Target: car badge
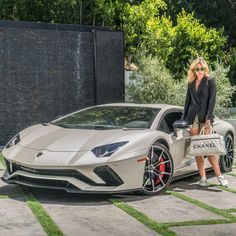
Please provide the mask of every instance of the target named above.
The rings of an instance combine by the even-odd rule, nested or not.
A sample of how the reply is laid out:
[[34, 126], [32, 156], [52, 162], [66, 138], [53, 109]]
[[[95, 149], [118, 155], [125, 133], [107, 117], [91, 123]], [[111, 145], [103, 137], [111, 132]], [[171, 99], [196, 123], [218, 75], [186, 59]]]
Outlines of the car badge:
[[38, 152], [40, 153], [37, 153], [36, 157], [41, 157], [39, 156], [43, 155], [43, 152]]

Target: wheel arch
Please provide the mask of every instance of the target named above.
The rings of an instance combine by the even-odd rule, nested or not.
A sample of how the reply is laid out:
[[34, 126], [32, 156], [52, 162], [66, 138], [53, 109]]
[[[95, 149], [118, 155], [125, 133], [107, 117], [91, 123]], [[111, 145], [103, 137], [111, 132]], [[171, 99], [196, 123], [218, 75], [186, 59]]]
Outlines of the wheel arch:
[[162, 138], [160, 138], [156, 140], [155, 143], [157, 143], [157, 142], [162, 144], [165, 145], [168, 150], [169, 150], [169, 146], [168, 142], [164, 139]]
[[234, 142], [234, 134], [232, 130], [228, 130], [226, 133], [227, 136], [228, 132], [232, 137]]
[[232, 171], [232, 166], [234, 159], [234, 132], [230, 129], [228, 130], [227, 130], [224, 136], [225, 138], [228, 134], [229, 135], [231, 136], [233, 141], [232, 152], [231, 157], [232, 155], [232, 161], [230, 161], [230, 165], [229, 167], [229, 162], [225, 160], [225, 155], [220, 155], [219, 159], [219, 163], [221, 171], [224, 172], [228, 172]]

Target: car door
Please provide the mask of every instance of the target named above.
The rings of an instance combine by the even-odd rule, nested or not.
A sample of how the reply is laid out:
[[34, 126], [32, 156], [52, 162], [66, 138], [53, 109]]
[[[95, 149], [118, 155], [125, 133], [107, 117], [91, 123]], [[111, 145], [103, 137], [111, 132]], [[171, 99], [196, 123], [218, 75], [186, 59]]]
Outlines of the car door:
[[186, 129], [178, 129], [177, 132], [177, 137], [174, 133], [173, 122], [181, 118], [182, 114], [182, 110], [180, 109], [171, 109], [166, 112], [163, 115], [160, 120], [158, 125], [157, 126], [157, 130], [164, 132], [169, 135], [169, 140], [171, 144], [169, 148], [173, 158], [175, 166], [175, 170], [182, 168], [189, 164], [193, 158], [187, 155], [187, 149], [189, 144], [190, 138], [190, 134], [188, 130]]

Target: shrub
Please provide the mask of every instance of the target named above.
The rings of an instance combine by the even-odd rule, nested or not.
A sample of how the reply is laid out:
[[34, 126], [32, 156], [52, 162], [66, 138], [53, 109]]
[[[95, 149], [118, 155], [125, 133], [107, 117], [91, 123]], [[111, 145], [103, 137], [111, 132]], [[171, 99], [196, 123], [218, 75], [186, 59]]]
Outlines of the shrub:
[[211, 75], [215, 77], [217, 86], [217, 90], [216, 103], [214, 111], [217, 116], [221, 117], [228, 116], [229, 112], [228, 108], [232, 105], [232, 103], [231, 99], [236, 90], [236, 86], [231, 84], [229, 80], [228, 75], [230, 68], [228, 65], [227, 67], [220, 61], [216, 61], [213, 66], [214, 66], [214, 70], [212, 70]]
[[[139, 65], [139, 72], [134, 72], [130, 79], [130, 83], [127, 85], [126, 90], [127, 95], [130, 97], [131, 101], [139, 103], [160, 103], [184, 106], [185, 99], [187, 88], [187, 82], [186, 78], [183, 78], [179, 81], [173, 79], [169, 71], [165, 66], [164, 62], [160, 58], [141, 54], [138, 59]], [[225, 67], [221, 61], [216, 61], [213, 65], [214, 69], [210, 70], [210, 75], [215, 77], [216, 81], [217, 90], [216, 103], [214, 110], [214, 114], [222, 118], [228, 114], [228, 109], [231, 105], [231, 98], [233, 94], [236, 90], [236, 86], [231, 85], [228, 77], [229, 67]]]
[[[236, 48], [230, 48], [229, 52], [226, 53], [226, 63], [229, 67], [230, 65], [229, 78], [229, 79], [232, 85], [236, 85]], [[236, 93], [234, 93], [232, 98], [233, 104], [233, 106], [236, 106]]]
[[136, 56], [139, 67], [139, 72], [133, 72], [130, 78], [130, 81], [126, 88], [126, 93], [131, 101], [139, 103], [162, 103], [182, 106], [184, 102], [185, 96], [185, 88], [187, 84], [186, 80], [182, 80], [178, 81], [173, 79], [172, 75], [166, 67], [164, 61], [158, 57], [154, 57], [145, 53], [141, 53]]
[[223, 48], [226, 43], [226, 38], [223, 34], [223, 29], [218, 30], [214, 28], [208, 28], [197, 19], [194, 17], [194, 13], [187, 13], [183, 10], [177, 17], [177, 22], [175, 26], [169, 17], [164, 16], [160, 17], [156, 17], [149, 20], [147, 25], [146, 36], [142, 43], [147, 49], [149, 54], [160, 56], [165, 62], [167, 67], [174, 76], [174, 78], [181, 79], [185, 74], [185, 69], [188, 62], [192, 57], [202, 56], [211, 63], [213, 63], [219, 58], [223, 57]]
[[133, 72], [131, 78], [130, 76], [130, 81], [126, 88], [127, 95], [131, 98], [133, 102], [142, 103], [170, 103], [171, 98], [174, 94], [173, 86], [172, 85], [174, 81], [171, 76], [171, 75], [161, 59], [157, 57], [152, 57], [150, 54], [149, 56], [139, 55], [138, 61], [139, 69], [141, 69], [137, 72]]

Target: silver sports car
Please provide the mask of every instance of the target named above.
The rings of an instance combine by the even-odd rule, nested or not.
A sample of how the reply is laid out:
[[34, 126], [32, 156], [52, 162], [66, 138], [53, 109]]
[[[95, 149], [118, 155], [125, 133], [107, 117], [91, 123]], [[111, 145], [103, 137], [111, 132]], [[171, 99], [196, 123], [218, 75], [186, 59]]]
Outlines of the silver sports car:
[[[31, 126], [18, 133], [7, 143], [2, 152], [4, 159], [6, 170], [2, 178], [6, 183], [15, 183], [33, 187], [62, 189], [71, 192], [98, 193], [110, 193], [140, 191], [146, 194], [157, 194], [163, 191], [173, 180], [197, 173], [197, 169], [194, 156], [187, 154], [191, 136], [188, 125], [179, 122], [183, 111], [183, 107], [164, 104], [114, 103], [94, 106], [80, 110], [59, 118], [49, 123], [44, 123]], [[234, 130], [232, 125], [215, 116], [213, 127], [216, 132], [224, 136], [228, 153], [219, 157], [219, 162], [223, 172], [232, 171], [234, 152]], [[205, 165], [207, 170], [212, 169], [206, 159]]]

